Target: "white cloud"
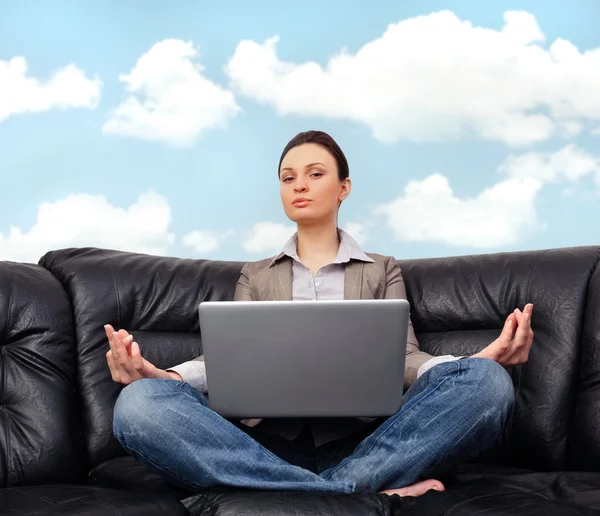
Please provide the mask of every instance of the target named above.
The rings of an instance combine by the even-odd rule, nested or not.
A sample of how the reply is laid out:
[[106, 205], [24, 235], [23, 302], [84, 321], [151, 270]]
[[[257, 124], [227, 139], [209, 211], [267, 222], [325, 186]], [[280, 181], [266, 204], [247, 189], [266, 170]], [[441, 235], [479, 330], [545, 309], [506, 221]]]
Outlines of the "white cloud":
[[247, 253], [279, 252], [287, 241], [296, 231], [295, 227], [273, 222], [260, 222], [255, 224], [247, 238], [243, 243], [243, 248]]
[[274, 107], [279, 115], [290, 114], [352, 120], [367, 125], [379, 141], [392, 142], [404, 139], [418, 141], [439, 141], [471, 138], [501, 141], [511, 145], [532, 144], [555, 135], [569, 138], [578, 134], [586, 124], [600, 120], [600, 48], [581, 52], [569, 41], [557, 39], [546, 49], [545, 38], [534, 16], [525, 12], [508, 11], [504, 15], [504, 26], [499, 30], [475, 26], [448, 11], [407, 19], [389, 26], [381, 37], [367, 43], [354, 54], [344, 49], [330, 59], [325, 68], [314, 62], [295, 63], [283, 61], [276, 53], [277, 35], [262, 44], [248, 40], [241, 41], [226, 68], [234, 91]]
[[198, 62], [198, 51], [193, 47], [192, 43], [174, 39], [167, 39], [153, 45], [148, 52], [141, 56], [129, 74], [121, 74], [119, 78], [130, 94], [112, 113], [111, 117], [102, 128], [105, 133], [123, 135], [141, 139], [162, 141], [178, 146], [190, 146], [202, 132], [211, 128], [224, 127], [228, 121], [242, 111], [235, 101], [233, 93], [212, 82], [203, 75], [204, 68]]
[[367, 222], [348, 222], [343, 228], [359, 245], [363, 246], [369, 239], [369, 231], [371, 227], [371, 224]]
[[10, 260], [36, 263], [43, 254], [53, 249], [89, 246], [160, 255], [164, 255], [175, 240], [174, 234], [170, 231], [171, 215], [169, 204], [165, 198], [150, 191], [138, 197], [135, 203], [124, 209], [113, 205], [103, 195], [71, 194], [62, 200], [42, 203], [39, 207], [35, 224], [27, 231], [17, 227], [11, 227], [7, 235], [0, 234], [0, 260]]
[[447, 179], [439, 174], [435, 174], [421, 181], [410, 181], [404, 189], [404, 194], [388, 204], [381, 205], [375, 212], [387, 215], [387, 224], [399, 240], [409, 242], [433, 242], [451, 245], [484, 248], [513, 244], [540, 227], [536, 214], [534, 203], [536, 195], [541, 186], [539, 181], [523, 179], [512, 179], [503, 181], [484, 191], [475, 197], [462, 199], [455, 195]]
[[552, 153], [531, 152], [516, 156], [510, 155], [498, 169], [509, 177], [520, 178], [529, 178], [536, 179], [544, 183], [553, 183], [561, 181], [577, 182], [584, 177], [592, 175], [596, 183], [600, 186], [600, 159], [580, 149], [573, 144], [569, 144], [559, 151]]
[[28, 67], [25, 57], [15, 57], [8, 61], [0, 60], [0, 124], [11, 116], [26, 113], [43, 112], [55, 108], [65, 109], [72, 108], [84, 108], [95, 109], [99, 103], [101, 86], [101, 80], [97, 77], [93, 79], [87, 78], [82, 70], [71, 64], [57, 70], [47, 80], [42, 80], [28, 76]]
[[214, 252], [220, 247], [221, 241], [233, 235], [233, 231], [218, 232], [203, 230], [196, 230], [184, 235], [182, 242], [183, 246], [190, 248], [195, 254], [203, 255]]
[[431, 242], [476, 248], [489, 248], [512, 245], [527, 238], [531, 233], [544, 227], [540, 222], [536, 212], [535, 203], [538, 192], [548, 183], [567, 182], [571, 184], [586, 176], [593, 176], [600, 187], [600, 160], [573, 146], [569, 145], [554, 153], [531, 153], [508, 157], [497, 169], [507, 177], [491, 187], [486, 189], [474, 197], [460, 198], [453, 191], [447, 178], [439, 174], [432, 175], [421, 181], [410, 181], [405, 188], [403, 194], [394, 200], [378, 207], [374, 213], [385, 215], [388, 226], [398, 240], [409, 242]]

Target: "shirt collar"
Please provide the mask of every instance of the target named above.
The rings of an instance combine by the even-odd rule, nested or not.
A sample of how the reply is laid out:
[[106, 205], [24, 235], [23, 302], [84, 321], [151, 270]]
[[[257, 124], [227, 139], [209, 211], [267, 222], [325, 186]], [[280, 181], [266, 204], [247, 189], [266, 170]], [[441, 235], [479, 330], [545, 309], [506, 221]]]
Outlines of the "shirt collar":
[[[374, 262], [374, 260], [365, 253], [357, 242], [346, 232], [338, 227], [338, 234], [340, 238], [340, 244], [336, 258], [332, 263], [346, 263], [352, 260], [357, 260], [367, 262]], [[281, 252], [272, 259], [268, 267], [270, 267], [285, 256], [290, 257], [299, 261], [297, 253], [297, 242], [298, 236], [296, 232], [286, 243], [283, 247]]]

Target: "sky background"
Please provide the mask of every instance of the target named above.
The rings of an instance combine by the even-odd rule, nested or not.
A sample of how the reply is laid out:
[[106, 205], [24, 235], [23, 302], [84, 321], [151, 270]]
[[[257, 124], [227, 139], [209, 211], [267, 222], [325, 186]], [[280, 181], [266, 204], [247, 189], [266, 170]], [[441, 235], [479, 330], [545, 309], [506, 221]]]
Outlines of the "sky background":
[[296, 133], [309, 129], [322, 129], [334, 137], [347, 155], [354, 190], [340, 211], [340, 223], [369, 251], [403, 258], [445, 256], [600, 244], [600, 227], [600, 2], [594, 0], [498, 1], [359, 1], [243, 2], [105, 0], [96, 2], [0, 0], [0, 260], [36, 261], [49, 249], [90, 246], [182, 257], [253, 260], [276, 254], [294, 230], [280, 205], [277, 165], [282, 148]]

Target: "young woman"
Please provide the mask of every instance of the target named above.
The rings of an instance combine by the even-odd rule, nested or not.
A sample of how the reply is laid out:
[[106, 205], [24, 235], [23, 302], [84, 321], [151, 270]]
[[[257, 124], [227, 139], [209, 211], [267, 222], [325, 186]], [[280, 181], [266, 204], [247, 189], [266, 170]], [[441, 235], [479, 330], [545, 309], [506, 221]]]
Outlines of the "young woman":
[[[194, 490], [218, 486], [280, 490], [323, 491], [349, 493], [356, 491], [417, 496], [431, 489], [444, 490], [444, 485], [430, 477], [459, 462], [469, 460], [496, 442], [514, 402], [512, 381], [503, 366], [526, 362], [534, 335], [530, 326], [532, 307], [529, 303], [522, 312], [518, 309], [509, 315], [499, 338], [473, 357], [434, 357], [421, 352], [411, 323], [409, 327], [404, 405], [396, 415], [382, 419], [228, 421], [208, 408], [203, 356], [167, 370], [159, 370], [143, 358], [132, 334], [106, 326], [110, 348], [106, 356], [113, 380], [127, 385], [120, 394], [114, 408], [114, 433], [126, 451], [181, 486]], [[281, 198], [286, 215], [297, 225], [297, 232], [277, 256], [244, 265], [235, 293], [236, 300], [265, 300], [406, 298], [405, 287], [395, 258], [365, 253], [357, 243], [336, 225], [339, 206], [351, 192], [348, 164], [342, 150], [328, 134], [312, 130], [295, 136], [283, 150], [278, 169]]]

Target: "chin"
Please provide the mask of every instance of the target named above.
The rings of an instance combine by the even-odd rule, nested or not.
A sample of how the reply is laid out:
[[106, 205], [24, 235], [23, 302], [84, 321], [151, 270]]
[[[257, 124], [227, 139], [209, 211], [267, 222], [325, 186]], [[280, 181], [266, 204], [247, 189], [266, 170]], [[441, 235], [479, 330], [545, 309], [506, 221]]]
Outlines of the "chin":
[[289, 220], [297, 224], [309, 223], [319, 219], [319, 217], [307, 212], [303, 213], [302, 214], [301, 210], [296, 211], [294, 210], [286, 214]]
[[292, 215], [287, 217], [292, 222], [296, 224], [305, 224], [314, 221], [313, 217], [312, 217]]
[[317, 223], [321, 223], [328, 218], [326, 215], [306, 212], [307, 213], [294, 213], [288, 214], [288, 219], [298, 225], [309, 225]]

